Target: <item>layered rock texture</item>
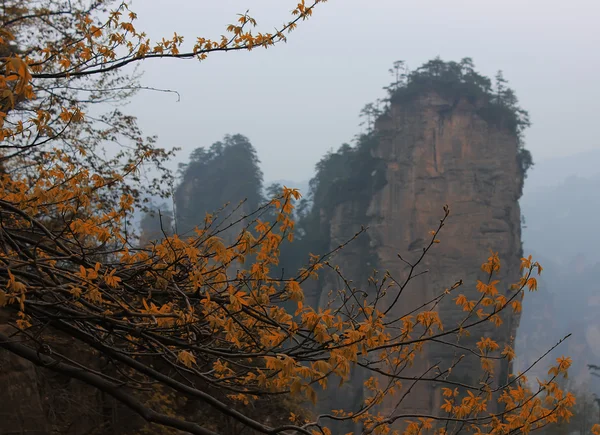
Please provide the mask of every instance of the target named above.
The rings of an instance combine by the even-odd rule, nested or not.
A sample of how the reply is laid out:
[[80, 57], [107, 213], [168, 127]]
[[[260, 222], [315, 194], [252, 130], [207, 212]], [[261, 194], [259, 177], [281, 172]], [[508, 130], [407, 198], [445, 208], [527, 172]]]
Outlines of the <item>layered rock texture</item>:
[[[337, 256], [335, 261], [357, 287], [367, 288], [367, 279], [373, 268], [379, 269], [380, 277], [387, 270], [399, 281], [405, 278], [407, 269], [397, 255], [415, 262], [430, 239], [429, 230], [436, 229], [443, 214], [443, 205], [448, 204], [452, 212], [440, 235], [441, 243], [435, 246], [425, 258], [420, 269], [429, 271], [411, 282], [390, 314], [398, 318], [429, 301], [462, 278], [464, 283], [460, 290], [470, 299], [477, 299], [476, 280], [485, 278], [479, 266], [490, 256], [490, 250], [497, 252], [502, 263], [500, 292], [518, 279], [521, 253], [519, 200], [523, 181], [518, 161], [518, 137], [499, 123], [489, 123], [479, 115], [481, 106], [466, 99], [448, 100], [431, 91], [408, 101], [392, 103], [387, 113], [379, 118], [374, 126], [379, 138], [370, 153], [386, 176], [384, 186], [373, 191], [369, 198], [350, 199], [335, 206], [331, 213], [323, 216], [323, 225], [327, 225], [332, 248], [351, 237], [364, 225], [370, 227], [357, 248], [350, 245]], [[395, 413], [436, 414], [441, 401], [439, 386], [431, 382], [420, 382], [402, 402]], [[448, 346], [427, 347], [410, 370], [405, 371], [403, 375], [420, 376], [431, 366], [439, 363], [444, 369], [465, 352]], [[519, 320], [518, 315], [503, 316], [504, 323], [499, 329], [488, 322], [472, 333], [472, 338], [461, 338], [461, 345], [472, 345], [483, 335], [493, 337], [501, 346], [513, 340]], [[362, 379], [359, 373], [351, 382], [344, 394], [329, 398], [335, 409], [362, 402]], [[477, 383], [480, 364], [478, 359], [466, 357], [452, 372], [455, 380], [467, 383]], [[436, 307], [446, 327], [456, 325], [465, 316], [461, 308], [456, 306], [453, 297], [447, 297]], [[499, 381], [506, 380], [510, 368], [506, 364], [495, 367]], [[320, 287], [324, 289], [339, 288], [343, 284], [329, 277]], [[328, 298], [325, 291], [315, 296], [323, 307]], [[395, 397], [383, 407], [391, 412], [399, 397]]]

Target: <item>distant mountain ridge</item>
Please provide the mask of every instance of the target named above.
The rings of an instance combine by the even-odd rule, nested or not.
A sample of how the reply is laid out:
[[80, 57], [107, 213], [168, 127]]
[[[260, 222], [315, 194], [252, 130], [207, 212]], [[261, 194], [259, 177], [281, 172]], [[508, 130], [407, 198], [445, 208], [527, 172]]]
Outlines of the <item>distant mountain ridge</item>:
[[600, 261], [600, 253], [596, 248], [600, 242], [600, 233], [596, 228], [600, 212], [600, 149], [568, 156], [541, 161], [534, 166], [525, 183], [524, 194], [520, 202], [524, 219], [523, 236], [524, 248], [526, 252], [531, 251], [542, 252], [546, 256], [561, 265], [578, 255], [585, 264], [593, 264]]
[[595, 393], [600, 393], [600, 382], [589, 374], [586, 364], [600, 364], [600, 285], [597, 278], [600, 271], [600, 253], [597, 248], [600, 243], [600, 235], [597, 224], [600, 214], [600, 149], [564, 157], [542, 160], [534, 166], [525, 184], [521, 205], [524, 222], [522, 233], [525, 255], [530, 254], [545, 267], [539, 283], [539, 294], [527, 295], [523, 307], [523, 314], [517, 336], [517, 369], [522, 370], [543, 352], [547, 350], [568, 333], [573, 335], [532, 371], [530, 378], [543, 375], [554, 358], [564, 354], [574, 358], [570, 377], [577, 383], [586, 383]]
[[587, 178], [600, 176], [600, 148], [565, 156], [538, 160], [534, 160], [534, 166], [529, 170], [524, 189], [525, 196], [530, 192], [536, 191], [543, 188], [554, 187], [561, 184], [567, 179], [572, 176]]

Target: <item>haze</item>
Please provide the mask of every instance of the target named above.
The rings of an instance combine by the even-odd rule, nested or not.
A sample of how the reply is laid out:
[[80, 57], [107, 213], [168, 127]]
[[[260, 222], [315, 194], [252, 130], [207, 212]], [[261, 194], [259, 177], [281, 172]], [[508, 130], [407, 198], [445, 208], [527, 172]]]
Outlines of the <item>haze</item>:
[[[260, 434], [483, 433], [600, 434], [600, 142], [597, 125], [600, 112], [600, 0], [74, 0], [2, 0], [0, 21], [0, 434], [131, 435], [139, 433]], [[297, 28], [284, 44], [278, 30], [296, 22], [291, 10], [298, 14]], [[247, 14], [259, 25], [248, 34]]]
[[[208, 62], [200, 63], [177, 61], [144, 62], [144, 85], [181, 91], [181, 102], [172, 94], [144, 92], [130, 105], [130, 111], [137, 116], [146, 132], [159, 135], [161, 145], [183, 147], [178, 160], [185, 160], [193, 148], [210, 145], [228, 133], [240, 133], [249, 137], [259, 154], [266, 180], [280, 179], [303, 180], [310, 178], [315, 164], [326, 151], [352, 139], [359, 130], [359, 112], [363, 105], [383, 96], [381, 88], [390, 82], [388, 70], [394, 60], [403, 59], [413, 68], [438, 55], [449, 61], [472, 56], [478, 70], [491, 77], [501, 68], [518, 95], [524, 108], [530, 111], [533, 125], [527, 132], [526, 142], [536, 161], [600, 147], [595, 126], [600, 107], [600, 88], [596, 85], [600, 61], [597, 49], [600, 39], [597, 27], [600, 4], [592, 0], [558, 1], [528, 1], [428, 0], [417, 2], [389, 0], [331, 0], [317, 8], [314, 16], [290, 35], [287, 44], [248, 53], [213, 54]], [[146, 29], [151, 37], [172, 37], [171, 29], [186, 37], [189, 44], [198, 36], [219, 38], [226, 26], [249, 8], [262, 30], [269, 31], [289, 17], [289, 4], [278, 0], [223, 0], [212, 2], [136, 0], [131, 7], [139, 14], [139, 28]]]
[[[529, 173], [521, 206], [525, 219], [523, 237], [525, 253], [537, 256], [550, 270], [543, 282], [544, 296], [526, 302], [518, 338], [519, 369], [524, 367], [568, 332], [574, 334], [570, 344], [555, 351], [556, 355], [572, 352], [581, 354], [574, 367], [574, 376], [580, 383], [590, 378], [585, 363], [600, 358], [598, 322], [594, 321], [600, 290], [593, 279], [600, 264], [595, 247], [600, 243], [600, 236], [593, 230], [600, 205], [600, 169], [600, 143], [596, 129], [600, 100], [597, 72], [600, 68], [598, 19], [600, 4], [591, 0], [561, 1], [524, 1], [428, 0], [417, 2], [386, 0], [332, 0], [318, 7], [314, 16], [289, 36], [288, 43], [265, 50], [224, 55], [214, 54], [204, 63], [176, 61], [145, 62], [143, 85], [181, 91], [181, 101], [173, 94], [144, 92], [129, 107], [148, 134], [158, 134], [161, 146], [182, 148], [172, 167], [185, 160], [194, 148], [209, 145], [228, 134], [240, 133], [249, 137], [258, 153], [266, 181], [285, 180], [306, 191], [306, 182], [314, 175], [314, 166], [328, 150], [350, 141], [360, 130], [359, 111], [366, 104], [384, 96], [382, 88], [392, 80], [387, 71], [395, 60], [405, 60], [412, 69], [438, 55], [446, 61], [472, 57], [478, 71], [492, 78], [500, 68], [530, 115], [533, 125], [526, 132], [526, 146], [532, 153], [536, 164]], [[224, 28], [248, 8], [265, 32], [282, 23], [289, 13], [289, 4], [280, 0], [199, 2], [176, 0], [169, 2], [134, 1], [140, 24], [153, 38], [173, 36], [166, 29], [174, 29], [191, 44], [196, 36], [219, 38]], [[539, 329], [535, 312], [544, 312], [559, 321]], [[542, 376], [550, 359], [537, 369]], [[578, 284], [570, 285], [574, 268]]]

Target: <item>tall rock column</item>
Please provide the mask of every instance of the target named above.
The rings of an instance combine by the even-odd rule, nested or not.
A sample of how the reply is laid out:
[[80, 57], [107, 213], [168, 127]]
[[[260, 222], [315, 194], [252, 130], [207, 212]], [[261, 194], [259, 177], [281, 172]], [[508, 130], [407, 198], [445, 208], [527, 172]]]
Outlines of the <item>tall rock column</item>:
[[[430, 300], [460, 279], [465, 282], [459, 291], [471, 299], [477, 299], [476, 281], [485, 277], [479, 266], [490, 256], [490, 250], [497, 252], [502, 264], [499, 291], [508, 294], [508, 286], [518, 280], [521, 250], [520, 210], [518, 200], [521, 194], [523, 178], [517, 159], [519, 138], [500, 123], [491, 123], [480, 117], [477, 104], [463, 99], [448, 101], [433, 91], [401, 103], [393, 103], [388, 112], [377, 121], [375, 128], [381, 138], [372, 151], [373, 157], [384, 161], [386, 184], [371, 197], [367, 212], [368, 237], [374, 264], [380, 272], [387, 271], [399, 281], [407, 275], [406, 265], [399, 260], [397, 253], [410, 260], [418, 259], [429, 238], [429, 231], [436, 229], [443, 214], [443, 205], [449, 204], [451, 213], [440, 235], [441, 243], [434, 246], [421, 265], [429, 271], [415, 279], [405, 290], [400, 301], [389, 314], [399, 318]], [[431, 382], [419, 382], [394, 413], [438, 414], [441, 402], [439, 386]], [[449, 366], [462, 352], [458, 349], [446, 346], [428, 346], [403, 375], [421, 376], [430, 365]], [[471, 338], [461, 338], [461, 345], [471, 346], [483, 336], [490, 336], [502, 347], [514, 338], [519, 316], [511, 313], [503, 316], [504, 324], [499, 328], [488, 322], [472, 332]], [[338, 205], [330, 225], [330, 237], [333, 244], [352, 235], [357, 223], [351, 220], [353, 206], [351, 202]], [[351, 244], [335, 261], [356, 284], [365, 286], [370, 267], [356, 264], [356, 255]], [[480, 363], [478, 358], [467, 356], [452, 372], [453, 379], [466, 383], [477, 384]], [[448, 327], [456, 326], [465, 314], [450, 295], [436, 306], [443, 323]], [[505, 362], [494, 369], [500, 383], [508, 377], [509, 367]], [[388, 411], [393, 410], [398, 399], [397, 394], [382, 406]], [[359, 375], [353, 381], [353, 391], [360, 387], [363, 378]], [[336, 286], [335, 282], [327, 282], [324, 291]], [[395, 295], [389, 294], [387, 299], [392, 300]]]

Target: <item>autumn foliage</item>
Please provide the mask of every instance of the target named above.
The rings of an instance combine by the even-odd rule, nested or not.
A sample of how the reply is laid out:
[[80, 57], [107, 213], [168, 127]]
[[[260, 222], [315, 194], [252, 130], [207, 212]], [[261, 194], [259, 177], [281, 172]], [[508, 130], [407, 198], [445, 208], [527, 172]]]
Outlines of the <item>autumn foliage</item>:
[[[293, 210], [299, 191], [285, 187], [280, 195], [239, 220], [219, 225], [211, 214], [193, 232], [168, 236], [140, 248], [130, 224], [133, 210], [141, 205], [144, 192], [159, 192], [171, 177], [162, 164], [172, 155], [140, 132], [133, 118], [117, 111], [96, 115], [106, 101], [124, 101], [137, 90], [137, 76], [124, 74], [120, 68], [144, 59], [177, 58], [206, 59], [211, 53], [266, 48], [282, 40], [324, 0], [297, 4], [288, 23], [273, 33], [255, 32], [256, 20], [245, 13], [216, 40], [200, 37], [188, 48], [179, 34], [153, 43], [135, 25], [136, 16], [125, 3], [98, 1], [51, 2], [30, 0], [5, 2], [1, 36], [0, 111], [1, 168], [0, 219], [0, 308], [10, 328], [0, 333], [1, 349], [102, 390], [155, 425], [200, 434], [220, 433], [218, 420], [194, 420], [177, 411], [172, 396], [200, 401], [218, 415], [261, 433], [331, 434], [334, 421], [351, 420], [366, 434], [456, 433], [463, 431], [493, 434], [525, 433], [569, 417], [574, 398], [558, 388], [557, 378], [566, 375], [571, 360], [562, 357], [533, 391], [523, 373], [501, 383], [494, 379], [494, 361], [515, 358], [512, 347], [500, 348], [491, 337], [482, 337], [475, 348], [464, 350], [480, 357], [482, 375], [474, 386], [448, 380], [451, 366], [414, 378], [402, 374], [427, 344], [465, 334], [484, 321], [500, 325], [504, 311], [520, 311], [524, 291], [537, 289], [536, 277], [543, 269], [530, 258], [522, 258], [522, 277], [507, 290], [496, 278], [502, 264], [494, 252], [482, 266], [478, 300], [461, 294], [461, 282], [450, 286], [421, 308], [398, 318], [391, 318], [383, 295], [397, 295], [392, 304], [401, 304], [401, 292], [412, 280], [424, 255], [440, 241], [440, 233], [450, 212], [445, 206], [439, 228], [434, 228], [420, 258], [409, 264], [411, 273], [402, 279], [387, 273], [375, 280], [375, 290], [367, 293], [348, 287], [332, 293], [330, 306], [324, 310], [304, 305], [303, 284], [324, 270], [344, 274], [329, 262], [337, 251], [312, 255], [294, 278], [282, 279], [276, 276], [280, 244], [293, 242]], [[318, 403], [319, 392], [348, 381], [357, 367], [370, 371], [361, 408], [311, 412], [309, 403]], [[384, 399], [400, 404], [413, 382], [441, 383], [442, 408], [429, 415], [405, 415], [380, 406]], [[110, 374], [98, 372], [83, 359], [74, 360], [52, 345], [54, 333], [73, 337], [87, 353], [108, 358], [114, 369]], [[250, 405], [267, 397], [286, 398], [292, 411], [276, 422], [254, 414]], [[435, 307], [444, 298], [452, 298], [465, 314], [458, 325], [442, 325]], [[142, 180], [141, 170], [147, 164], [158, 170], [157, 179]], [[106, 157], [99, 151], [104, 144], [120, 145], [114, 156]], [[236, 224], [240, 229], [233, 241], [225, 241], [222, 234]], [[275, 218], [268, 222], [263, 217], [275, 210]]]

